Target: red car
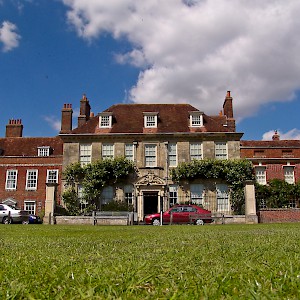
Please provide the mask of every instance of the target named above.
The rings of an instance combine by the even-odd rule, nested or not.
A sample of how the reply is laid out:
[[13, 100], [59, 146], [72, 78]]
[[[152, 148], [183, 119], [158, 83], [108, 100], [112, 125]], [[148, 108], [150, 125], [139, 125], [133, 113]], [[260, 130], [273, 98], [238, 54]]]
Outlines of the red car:
[[[172, 223], [181, 224], [188, 224], [203, 225], [206, 223], [211, 223], [213, 220], [211, 214], [211, 212], [196, 205], [175, 205], [165, 212], [164, 212], [162, 216], [163, 220], [163, 224], [168, 224]], [[144, 219], [146, 224], [159, 225], [161, 221], [160, 218], [160, 213], [154, 213], [156, 214], [146, 215]]]

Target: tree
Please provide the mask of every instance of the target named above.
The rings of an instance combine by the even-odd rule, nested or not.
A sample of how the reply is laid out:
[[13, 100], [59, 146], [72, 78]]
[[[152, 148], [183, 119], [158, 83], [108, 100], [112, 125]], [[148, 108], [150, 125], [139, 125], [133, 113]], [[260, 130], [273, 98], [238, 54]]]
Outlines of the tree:
[[231, 207], [235, 213], [243, 213], [245, 201], [244, 194], [244, 184], [246, 180], [254, 180], [253, 167], [251, 162], [247, 160], [223, 160], [205, 159], [203, 160], [193, 160], [192, 162], [182, 163], [177, 167], [171, 170], [171, 177], [173, 181], [178, 183], [185, 180], [206, 179], [221, 179], [227, 182], [229, 186], [231, 195]]
[[[99, 205], [101, 193], [104, 187], [121, 182], [130, 176], [135, 174], [136, 169], [133, 162], [123, 157], [119, 157], [114, 159], [107, 159], [100, 161], [96, 161], [83, 167], [78, 163], [72, 164], [68, 166], [63, 174], [67, 187], [66, 191], [62, 195], [63, 199], [70, 211], [72, 210], [71, 207], [75, 206], [79, 207], [78, 196], [75, 190], [75, 186], [78, 184], [82, 184], [83, 194], [83, 199], [90, 205], [94, 207]], [[74, 199], [74, 193], [76, 194], [77, 202]]]
[[289, 207], [292, 201], [298, 201], [300, 194], [300, 184], [290, 184], [282, 180], [278, 179], [270, 180], [268, 185], [262, 185], [256, 184], [256, 195], [257, 203], [263, 200], [267, 208], [280, 208]]

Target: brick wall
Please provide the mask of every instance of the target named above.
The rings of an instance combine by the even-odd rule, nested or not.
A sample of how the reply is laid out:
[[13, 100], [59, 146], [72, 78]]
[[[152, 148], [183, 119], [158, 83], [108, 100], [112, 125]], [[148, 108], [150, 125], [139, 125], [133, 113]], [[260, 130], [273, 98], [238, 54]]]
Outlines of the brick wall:
[[259, 223], [277, 223], [296, 222], [300, 222], [300, 209], [269, 209], [267, 210], [262, 210], [258, 212], [258, 217]]
[[[2, 157], [0, 160], [0, 202], [12, 197], [17, 202], [17, 206], [23, 209], [24, 207], [24, 201], [36, 201], [36, 212], [37, 214], [43, 210], [45, 206], [46, 190], [47, 170], [53, 169], [58, 170], [58, 183], [56, 195], [57, 202], [60, 203], [61, 199], [60, 193], [61, 185], [60, 183], [62, 174], [62, 157], [26, 157], [22, 158], [8, 157]], [[32, 191], [26, 190], [26, 176], [27, 170], [38, 170], [37, 189]], [[6, 182], [6, 174], [7, 170], [17, 170], [17, 186], [16, 190], [5, 190]]]

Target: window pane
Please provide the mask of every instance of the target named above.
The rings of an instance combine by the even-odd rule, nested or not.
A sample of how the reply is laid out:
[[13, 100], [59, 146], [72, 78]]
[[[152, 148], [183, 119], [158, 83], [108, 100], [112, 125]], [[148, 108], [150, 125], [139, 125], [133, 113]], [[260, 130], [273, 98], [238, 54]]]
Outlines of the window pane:
[[149, 116], [145, 116], [146, 120], [145, 123], [145, 127], [156, 127], [157, 117], [156, 115], [147, 115]]
[[225, 142], [216, 142], [215, 145], [215, 155], [216, 159], [227, 159], [227, 143]]
[[102, 159], [110, 159], [114, 157], [114, 148], [113, 144], [102, 144]]
[[91, 163], [91, 144], [81, 144], [80, 147], [80, 162], [82, 166], [87, 165], [87, 164]]
[[202, 156], [201, 143], [191, 143], [190, 146], [190, 158], [191, 160], [196, 159], [202, 159]]
[[134, 145], [132, 144], [125, 144], [125, 157], [129, 160], [133, 161], [134, 159]]
[[177, 151], [176, 144], [174, 143], [168, 145], [169, 166], [174, 167], [172, 166], [177, 166]]
[[156, 166], [156, 145], [145, 145], [145, 166], [147, 167], [151, 167]]
[[57, 183], [58, 181], [58, 170], [47, 170], [47, 183]]
[[101, 120], [100, 127], [110, 127], [110, 120], [111, 116], [101, 116]]
[[202, 184], [192, 184], [190, 185], [191, 201], [192, 203], [198, 205], [203, 205], [203, 199], [204, 189], [204, 185]]
[[176, 185], [170, 185], [169, 188], [169, 197], [170, 207], [176, 204], [177, 202], [178, 204], [178, 186]]
[[128, 205], [133, 205], [133, 186], [131, 185], [127, 185], [125, 186], [124, 187], [124, 198], [126, 199], [124, 199]]
[[26, 187], [27, 190], [35, 190], [37, 189], [37, 185], [38, 171], [36, 170], [27, 170]]
[[114, 195], [114, 191], [112, 186], [108, 186], [108, 187], [103, 188], [101, 195], [101, 202], [102, 204], [106, 204], [113, 200]]
[[266, 183], [266, 168], [264, 167], [255, 167], [255, 169], [256, 179], [259, 184], [261, 184], [265, 185]]
[[202, 115], [192, 115], [192, 126], [193, 126], [197, 127], [202, 126]]
[[286, 182], [290, 184], [294, 184], [295, 180], [294, 179], [294, 167], [290, 166], [285, 166], [284, 169], [284, 177]]
[[7, 170], [6, 179], [6, 189], [9, 190], [14, 190], [16, 189], [17, 181], [17, 170]]
[[29, 212], [29, 214], [31, 214], [35, 215], [36, 211], [36, 205], [35, 201], [25, 201], [24, 204], [24, 210]]
[[228, 187], [226, 184], [218, 184], [216, 185], [217, 199], [217, 211], [220, 212], [229, 212], [230, 210], [229, 198]]
[[38, 156], [49, 156], [50, 152], [50, 147], [39, 147], [38, 150]]

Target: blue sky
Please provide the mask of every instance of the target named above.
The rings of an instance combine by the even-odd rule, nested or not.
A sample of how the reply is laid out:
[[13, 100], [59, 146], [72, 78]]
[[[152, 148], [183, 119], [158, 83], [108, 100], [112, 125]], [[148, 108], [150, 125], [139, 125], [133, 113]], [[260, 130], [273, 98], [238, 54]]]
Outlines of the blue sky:
[[299, 19], [300, 5], [299, 0], [270, 0], [260, 1], [220, 0], [147, 0], [141, 1], [122, 0], [0, 0], [0, 98], [1, 103], [0, 136], [4, 137], [6, 125], [11, 118], [22, 119], [24, 136], [53, 136], [58, 134], [62, 107], [64, 103], [72, 103], [76, 118], [80, 98], [85, 92], [95, 114], [114, 104], [131, 101], [139, 103], [190, 103], [206, 113], [216, 115], [221, 110], [226, 91], [231, 90], [234, 102], [235, 117], [238, 121], [237, 130], [244, 133], [243, 139], [270, 139], [275, 129], [279, 131], [282, 139], [300, 139], [297, 111], [300, 107], [300, 65], [299, 61], [300, 45], [300, 23]]

